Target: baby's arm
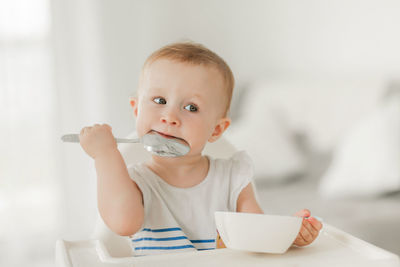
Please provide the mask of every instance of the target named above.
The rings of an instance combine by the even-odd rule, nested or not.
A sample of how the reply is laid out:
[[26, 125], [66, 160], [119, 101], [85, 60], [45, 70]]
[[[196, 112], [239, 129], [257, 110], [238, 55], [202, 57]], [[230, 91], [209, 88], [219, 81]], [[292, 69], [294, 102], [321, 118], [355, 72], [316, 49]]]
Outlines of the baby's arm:
[[239, 195], [237, 202], [237, 206], [236, 210], [237, 212], [256, 213], [260, 213], [262, 214], [263, 212], [258, 203], [255, 197], [255, 195], [252, 184], [250, 182], [241, 192]]
[[137, 232], [142, 225], [144, 216], [144, 211], [142, 199], [142, 193], [134, 181], [130, 178], [124, 161], [121, 154], [118, 149], [114, 138], [111, 131], [111, 127], [105, 124], [101, 125], [96, 124], [92, 127], [87, 127], [83, 128], [80, 134], [80, 143], [85, 152], [95, 160], [95, 164], [97, 175], [98, 205], [100, 214], [104, 221], [112, 231], [120, 235], [131, 235]]

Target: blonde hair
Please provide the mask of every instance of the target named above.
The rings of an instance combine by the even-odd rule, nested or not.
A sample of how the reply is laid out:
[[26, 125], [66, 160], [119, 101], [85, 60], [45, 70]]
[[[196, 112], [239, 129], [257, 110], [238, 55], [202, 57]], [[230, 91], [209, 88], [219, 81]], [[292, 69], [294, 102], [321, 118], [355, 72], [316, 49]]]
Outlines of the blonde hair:
[[234, 86], [234, 77], [232, 72], [230, 68], [224, 60], [219, 56], [215, 53], [204, 46], [200, 44], [191, 42], [177, 42], [165, 46], [157, 50], [150, 55], [145, 62], [142, 71], [142, 77], [145, 69], [152, 63], [161, 58], [166, 59], [174, 60], [179, 62], [197, 65], [211, 66], [216, 68], [222, 76], [224, 82], [224, 86], [227, 94], [227, 101], [224, 116], [226, 116], [229, 110]]

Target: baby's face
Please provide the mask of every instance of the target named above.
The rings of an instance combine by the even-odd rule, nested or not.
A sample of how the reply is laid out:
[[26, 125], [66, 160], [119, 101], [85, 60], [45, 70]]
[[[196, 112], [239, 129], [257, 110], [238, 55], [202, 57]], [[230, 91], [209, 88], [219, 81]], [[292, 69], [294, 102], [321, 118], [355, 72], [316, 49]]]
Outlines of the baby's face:
[[142, 78], [137, 102], [134, 107], [137, 118], [136, 123], [137, 132], [140, 137], [152, 131], [165, 135], [180, 138], [186, 141], [190, 147], [189, 155], [201, 153], [207, 141], [214, 141], [216, 133], [222, 129], [218, 126], [223, 120], [229, 120], [224, 117], [227, 95], [225, 91], [222, 75], [215, 68], [197, 65], [192, 65], [166, 59], [158, 59], [146, 68]]

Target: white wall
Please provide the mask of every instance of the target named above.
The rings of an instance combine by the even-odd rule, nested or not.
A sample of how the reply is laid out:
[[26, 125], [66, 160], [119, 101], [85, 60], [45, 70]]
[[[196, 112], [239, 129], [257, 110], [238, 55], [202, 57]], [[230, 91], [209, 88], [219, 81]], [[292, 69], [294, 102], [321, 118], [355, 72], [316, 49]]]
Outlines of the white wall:
[[132, 129], [126, 97], [136, 88], [139, 70], [147, 55], [157, 48], [167, 43], [187, 38], [205, 44], [225, 58], [231, 66], [239, 85], [261, 78], [282, 77], [303, 75], [314, 76], [381, 76], [398, 77], [400, 70], [400, 54], [398, 50], [400, 39], [398, 28], [400, 24], [400, 2], [395, 0], [337, 0], [333, 1], [325, 0], [263, 0], [241, 1], [224, 0], [218, 1], [168, 0], [133, 1], [129, 0], [111, 1], [102, 0], [100, 4], [104, 46], [106, 55], [107, 88], [114, 90], [116, 96], [109, 98], [112, 120], [117, 131], [124, 133]]

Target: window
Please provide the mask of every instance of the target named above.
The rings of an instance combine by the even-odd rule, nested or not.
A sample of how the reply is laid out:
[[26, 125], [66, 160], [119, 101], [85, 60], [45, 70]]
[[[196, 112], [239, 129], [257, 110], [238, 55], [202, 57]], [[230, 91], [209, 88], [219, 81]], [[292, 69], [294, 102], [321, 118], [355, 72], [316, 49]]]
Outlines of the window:
[[55, 93], [52, 84], [50, 37], [50, 13], [49, 0], [1, 0], [0, 5], [0, 119], [1, 123], [0, 140], [0, 218], [0, 266], [54, 266], [53, 255], [59, 217], [57, 212], [59, 200], [57, 199], [56, 160], [52, 139], [54, 135], [55, 123], [54, 111]]

